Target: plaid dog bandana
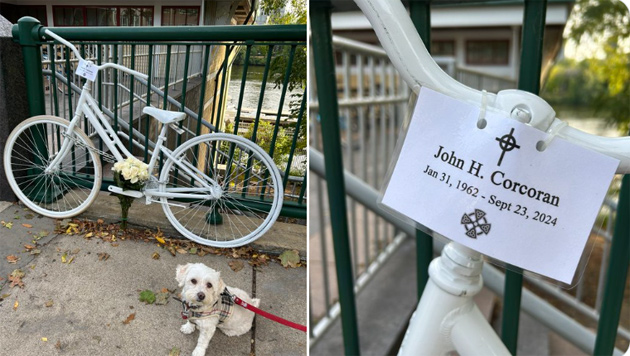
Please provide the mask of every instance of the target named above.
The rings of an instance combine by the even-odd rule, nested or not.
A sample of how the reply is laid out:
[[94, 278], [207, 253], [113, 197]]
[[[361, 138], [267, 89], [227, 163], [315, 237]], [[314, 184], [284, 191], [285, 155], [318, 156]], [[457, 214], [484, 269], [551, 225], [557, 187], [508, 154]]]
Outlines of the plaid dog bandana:
[[216, 302], [213, 306], [212, 310], [205, 312], [200, 312], [190, 311], [190, 318], [200, 318], [207, 317], [215, 315], [219, 315], [219, 323], [222, 323], [226, 320], [231, 316], [233, 312], [234, 304], [232, 296], [226, 288], [221, 294], [221, 300]]

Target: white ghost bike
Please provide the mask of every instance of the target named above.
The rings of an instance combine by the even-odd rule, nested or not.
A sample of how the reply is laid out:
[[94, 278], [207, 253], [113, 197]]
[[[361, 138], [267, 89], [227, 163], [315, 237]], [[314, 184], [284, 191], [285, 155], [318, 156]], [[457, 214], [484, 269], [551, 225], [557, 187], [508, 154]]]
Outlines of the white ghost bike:
[[[274, 162], [264, 150], [246, 138], [224, 133], [211, 133], [189, 139], [172, 151], [165, 146], [169, 127], [175, 131], [182, 132], [176, 124], [185, 118], [185, 113], [168, 111], [148, 106], [142, 111], [158, 120], [162, 126], [150, 156], [149, 167], [150, 179], [141, 191], [124, 190], [112, 184], [108, 189], [112, 192], [138, 198], [145, 197], [147, 205], [153, 202], [160, 203], [167, 218], [182, 235], [198, 243], [218, 247], [234, 247], [250, 243], [269, 230], [279, 215], [283, 199], [282, 178]], [[45, 115], [32, 117], [19, 124], [8, 137], [4, 153], [4, 167], [9, 184], [16, 195], [27, 207], [42, 215], [54, 218], [66, 218], [78, 215], [87, 209], [98, 195], [103, 177], [101, 159], [112, 163], [134, 156], [126, 148], [90, 93], [92, 81], [86, 79], [73, 118], [69, 121], [59, 117]], [[89, 66], [95, 70], [114, 68], [134, 76], [147, 79], [147, 75], [113, 63], [97, 65], [90, 62]], [[83, 116], [90, 122], [92, 135], [98, 135], [109, 151], [97, 149], [92, 140], [80, 127]], [[61, 37], [46, 29], [44, 33], [72, 50], [78, 59], [83, 60], [77, 48]], [[159, 156], [165, 160], [159, 175], [153, 173]]]

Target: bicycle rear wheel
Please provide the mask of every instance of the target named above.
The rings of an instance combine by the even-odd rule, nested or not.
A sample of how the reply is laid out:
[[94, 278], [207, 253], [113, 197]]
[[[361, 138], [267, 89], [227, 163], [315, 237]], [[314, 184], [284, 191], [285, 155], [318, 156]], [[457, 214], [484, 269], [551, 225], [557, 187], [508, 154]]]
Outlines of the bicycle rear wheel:
[[171, 198], [162, 197], [163, 208], [166, 215], [176, 229], [186, 237], [198, 243], [216, 247], [232, 247], [241, 246], [253, 241], [269, 230], [279, 215], [283, 199], [282, 178], [272, 159], [258, 146], [247, 139], [233, 135], [220, 133], [214, 133], [197, 137], [186, 142], [173, 153], [173, 159], [169, 158], [162, 169], [160, 176], [159, 189], [162, 193], [179, 194], [179, 196]]
[[[19, 124], [8, 137], [4, 152], [4, 168], [7, 179], [14, 193], [28, 208], [42, 215], [54, 218], [68, 218], [81, 213], [92, 203], [99, 191], [102, 179], [101, 172], [101, 164], [92, 142], [80, 128], [75, 127], [72, 134], [68, 133], [69, 121], [58, 117], [44, 115], [30, 118]], [[58, 154], [64, 142], [69, 139], [73, 140], [72, 145], [56, 169], [50, 172], [45, 171], [49, 164]]]

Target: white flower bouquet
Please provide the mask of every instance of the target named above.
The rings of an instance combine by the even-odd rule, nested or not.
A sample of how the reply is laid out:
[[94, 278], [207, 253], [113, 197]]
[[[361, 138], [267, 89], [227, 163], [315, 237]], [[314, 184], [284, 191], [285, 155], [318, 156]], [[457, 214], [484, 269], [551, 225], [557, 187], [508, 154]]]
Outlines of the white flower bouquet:
[[115, 163], [112, 170], [121, 175], [123, 179], [133, 184], [140, 182], [142, 184], [146, 182], [149, 178], [148, 165], [134, 157], [130, 157], [125, 160]]
[[[112, 169], [114, 172], [114, 181], [116, 185], [124, 190], [141, 190], [149, 178], [148, 165], [139, 160], [134, 157], [130, 157], [125, 160], [115, 163]], [[133, 202], [134, 198], [126, 195], [117, 194], [122, 210], [122, 215], [121, 228], [126, 230], [127, 226], [128, 211]]]

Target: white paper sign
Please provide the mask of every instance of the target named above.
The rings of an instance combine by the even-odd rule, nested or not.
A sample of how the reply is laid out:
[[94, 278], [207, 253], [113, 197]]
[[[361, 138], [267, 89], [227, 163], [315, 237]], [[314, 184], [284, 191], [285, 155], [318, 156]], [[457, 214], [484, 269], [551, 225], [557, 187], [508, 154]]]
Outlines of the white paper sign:
[[91, 81], [95, 81], [98, 70], [94, 65], [93, 63], [86, 61], [81, 59], [78, 65], [75, 73], [78, 75]]
[[382, 203], [456, 242], [460, 243], [491, 257], [554, 279], [567, 284], [571, 283], [593, 224], [618, 165], [619, 161], [556, 137], [542, 153], [536, 149], [536, 143], [547, 138], [547, 134], [517, 121], [490, 112], [486, 113], [487, 126], [482, 129], [476, 128], [480, 110], [477, 106], [422, 88], [403, 146], [383, 197]]

